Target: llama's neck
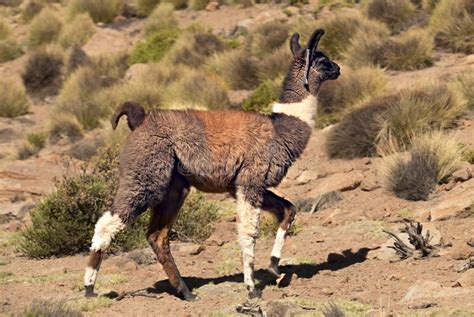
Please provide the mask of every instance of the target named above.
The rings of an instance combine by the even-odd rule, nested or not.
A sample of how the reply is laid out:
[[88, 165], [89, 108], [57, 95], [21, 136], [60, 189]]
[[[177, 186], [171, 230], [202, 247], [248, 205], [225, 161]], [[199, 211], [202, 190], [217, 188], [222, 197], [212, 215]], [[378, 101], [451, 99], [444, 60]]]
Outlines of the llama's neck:
[[317, 111], [317, 98], [310, 94], [303, 99], [303, 100], [298, 102], [284, 103], [274, 103], [272, 107], [272, 112], [275, 113], [285, 113], [283, 114], [294, 116], [306, 123], [312, 128], [315, 126], [315, 118]]

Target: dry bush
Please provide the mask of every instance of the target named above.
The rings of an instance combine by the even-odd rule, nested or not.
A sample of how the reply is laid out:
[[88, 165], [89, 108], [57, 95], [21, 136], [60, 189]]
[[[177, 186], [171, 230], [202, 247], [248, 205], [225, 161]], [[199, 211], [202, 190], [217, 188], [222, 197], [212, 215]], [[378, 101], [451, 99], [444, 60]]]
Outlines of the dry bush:
[[39, 151], [39, 150], [35, 148], [29, 144], [25, 143], [26, 144], [22, 144], [18, 149], [17, 154], [17, 159], [22, 160], [28, 159], [29, 158], [34, 155], [37, 155]]
[[242, 108], [247, 111], [254, 111], [266, 113], [271, 113], [271, 105], [278, 100], [280, 94], [281, 80], [270, 80], [268, 79], [259, 84], [257, 87], [248, 98], [244, 100]]
[[474, 31], [474, 6], [471, 0], [440, 0], [434, 9], [429, 24], [430, 28], [435, 35], [435, 41], [439, 46], [447, 48], [454, 52], [462, 52], [468, 54], [474, 53], [474, 41], [473, 37]]
[[271, 52], [280, 47], [287, 42], [289, 30], [289, 26], [285, 24], [278, 21], [271, 21], [259, 25], [251, 32], [250, 41], [251, 49], [254, 54], [262, 58], [266, 58]]
[[78, 142], [74, 143], [69, 150], [68, 153], [71, 157], [84, 161], [88, 161], [95, 155], [96, 155], [99, 148], [104, 146], [104, 139], [97, 137], [91, 138], [83, 139]]
[[49, 9], [44, 9], [37, 15], [33, 19], [30, 25], [30, 29], [28, 39], [28, 44], [33, 47], [41, 45], [46, 43], [50, 43], [56, 40], [61, 30], [62, 23], [53, 11]]
[[343, 56], [346, 64], [354, 67], [368, 65], [382, 65], [383, 59], [382, 48], [388, 35], [388, 29], [382, 25], [377, 23], [377, 27], [368, 32], [356, 32], [349, 42], [347, 48], [343, 53]]
[[379, 136], [379, 140], [381, 147], [386, 144], [403, 148], [409, 145], [412, 138], [423, 133], [435, 130], [445, 129], [453, 126], [456, 119], [460, 117], [466, 110], [466, 104], [460, 95], [449, 89], [446, 84], [438, 82], [421, 84], [412, 88], [403, 89], [396, 93], [396, 97], [390, 105], [386, 120]]
[[2, 18], [0, 18], [0, 40], [4, 40], [10, 37], [10, 36], [12, 32], [11, 28], [6, 21]]
[[41, 11], [44, 7], [43, 3], [40, 2], [36, 0], [31, 0], [27, 2], [26, 3], [23, 7], [21, 15], [22, 19], [24, 22], [28, 22], [32, 20], [37, 14], [41, 12]]
[[66, 73], [69, 74], [71, 73], [79, 67], [88, 65], [92, 62], [91, 61], [89, 57], [79, 46], [75, 45], [69, 50], [66, 63]]
[[71, 74], [61, 90], [56, 105], [56, 110], [62, 113], [66, 113], [74, 116], [81, 124], [86, 129], [94, 129], [100, 125], [100, 121], [110, 113], [111, 109], [104, 105], [105, 104], [103, 88], [109, 87], [117, 83], [124, 75], [127, 65], [127, 55], [119, 54], [114, 56], [102, 56], [91, 61], [90, 65], [79, 67], [75, 72]]
[[83, 13], [75, 16], [70, 23], [65, 24], [59, 35], [58, 42], [65, 48], [73, 46], [81, 46], [87, 42], [92, 36], [96, 30], [94, 22], [91, 18], [87, 13]]
[[187, 105], [199, 108], [203, 107], [211, 109], [217, 109], [227, 107], [230, 103], [227, 94], [227, 90], [224, 84], [219, 79], [208, 76], [201, 72], [195, 71], [190, 69], [183, 74], [181, 78], [168, 87], [165, 91], [166, 104], [173, 106], [187, 106]]
[[399, 197], [410, 200], [427, 200], [430, 194], [434, 189], [437, 183], [445, 181], [452, 173], [458, 169], [463, 159], [462, 149], [453, 137], [451, 137], [441, 132], [436, 132], [413, 138], [411, 148], [407, 155], [401, 153], [397, 153], [384, 157], [383, 166], [382, 170], [384, 179], [385, 186]]
[[81, 126], [78, 120], [73, 116], [69, 114], [55, 113], [50, 117], [49, 128], [49, 138], [51, 143], [56, 143], [62, 138], [66, 137], [72, 142], [76, 141], [83, 137], [83, 131]]
[[207, 58], [226, 49], [226, 44], [216, 36], [211, 33], [197, 31], [199, 32], [193, 32], [187, 33], [181, 36], [168, 55], [172, 63], [177, 64], [183, 64], [192, 67], [197, 68], [201, 67]]
[[258, 77], [262, 80], [268, 79], [272, 80], [286, 74], [289, 68], [292, 58], [290, 50], [285, 44], [279, 48], [275, 50], [266, 57], [260, 60], [258, 70], [259, 70]]
[[468, 109], [474, 112], [474, 68], [473, 68], [460, 74], [456, 76], [455, 80], [451, 84], [454, 90], [464, 97], [464, 99], [467, 104]]
[[46, 88], [52, 88], [53, 93], [57, 90], [61, 83], [61, 78], [64, 61], [64, 57], [61, 51], [54, 47], [50, 47], [46, 48], [41, 48], [33, 52], [28, 58], [22, 77], [26, 88], [30, 91], [36, 92]]
[[4, 40], [0, 40], [0, 63], [6, 62], [7, 61], [12, 60], [18, 57], [22, 54], [22, 50], [21, 46], [17, 43], [15, 39], [11, 38], [9, 38]]
[[247, 90], [255, 88], [259, 81], [258, 74], [259, 73], [257, 61], [245, 50], [234, 50], [215, 55], [208, 63], [208, 67], [210, 71], [215, 73], [221, 77], [232, 89], [247, 89]]
[[138, 14], [142, 16], [147, 16], [151, 14], [155, 8], [160, 2], [159, 0], [136, 0], [136, 2], [135, 6]]
[[23, 85], [17, 80], [10, 78], [4, 78], [0, 83], [0, 117], [15, 117], [27, 113], [30, 105], [30, 103], [26, 95], [25, 89]]
[[325, 113], [339, 113], [345, 109], [350, 108], [365, 101], [369, 98], [377, 96], [384, 92], [387, 84], [387, 80], [383, 70], [379, 68], [371, 66], [360, 67], [355, 69], [343, 67], [340, 78], [335, 81], [328, 81], [322, 85], [318, 95], [318, 103], [319, 111]]
[[382, 66], [397, 70], [410, 70], [423, 68], [432, 65], [432, 55], [434, 46], [433, 39], [427, 32], [419, 30], [411, 30], [392, 40], [390, 40], [383, 46], [383, 59]]
[[207, 6], [210, 1], [208, 0], [190, 0], [190, 8], [194, 10], [204, 10]]
[[172, 5], [168, 3], [161, 3], [156, 7], [146, 20], [144, 29], [146, 34], [149, 35], [157, 31], [164, 29], [172, 29], [177, 27], [178, 25], [173, 13], [174, 10]]
[[186, 9], [188, 6], [188, 0], [163, 0], [163, 3], [167, 3], [172, 5], [175, 10], [179, 10]]
[[148, 36], [146, 40], [141, 42], [137, 43], [132, 52], [129, 60], [129, 64], [154, 62], [158, 62], [168, 53], [179, 37], [179, 30], [172, 28], [168, 28], [166, 29], [162, 29], [153, 33]]
[[123, 8], [124, 2], [123, 0], [70, 0], [68, 3], [68, 10], [70, 15], [74, 16], [80, 13], [89, 13], [94, 22], [112, 23], [115, 17], [121, 14]]
[[375, 19], [385, 23], [395, 32], [398, 32], [406, 28], [407, 24], [412, 17], [415, 11], [415, 6], [408, 0], [367, 0], [364, 4], [364, 11], [370, 19]]
[[15, 7], [19, 6], [22, 2], [22, 0], [0, 0], [0, 5], [8, 6], [11, 7]]
[[380, 97], [374, 99], [365, 106], [354, 110], [346, 115], [341, 121], [329, 131], [326, 143], [326, 151], [331, 158], [339, 158], [350, 159], [358, 157], [364, 157], [376, 155], [377, 150], [377, 138], [383, 126], [384, 116], [387, 110], [388, 106], [391, 102], [390, 97]]
[[68, 307], [62, 302], [52, 302], [40, 300], [34, 300], [32, 304], [27, 307], [20, 315], [22, 317], [40, 317], [38, 316], [45, 317], [81, 317], [82, 313]]
[[421, 2], [421, 6], [423, 9], [424, 10], [429, 13], [432, 13], [433, 10], [436, 6], [439, 1], [440, 0], [422, 0]]

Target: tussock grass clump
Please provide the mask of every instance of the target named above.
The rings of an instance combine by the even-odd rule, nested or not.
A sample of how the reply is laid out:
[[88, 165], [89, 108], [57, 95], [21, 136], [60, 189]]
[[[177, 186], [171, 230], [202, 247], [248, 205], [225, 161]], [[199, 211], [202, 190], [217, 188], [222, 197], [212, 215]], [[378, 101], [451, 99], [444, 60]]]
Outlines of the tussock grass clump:
[[383, 63], [383, 52], [382, 48], [386, 41], [386, 37], [378, 33], [373, 32], [364, 34], [363, 32], [357, 32], [351, 39], [348, 45], [347, 49], [343, 54], [344, 59], [346, 64], [351, 66], [356, 67], [371, 65], [377, 65], [381, 66]]
[[168, 28], [157, 31], [153, 33], [147, 37], [146, 41], [140, 42], [134, 47], [129, 60], [130, 64], [140, 63], [155, 62], [159, 62], [166, 54], [171, 48], [174, 44], [179, 36], [179, 30], [172, 28]]
[[217, 109], [227, 107], [230, 103], [227, 94], [227, 89], [220, 79], [207, 76], [203, 73], [196, 71], [191, 70], [184, 72], [182, 77], [171, 85], [166, 90], [166, 104], [173, 106], [183, 106], [187, 105], [201, 107], [205, 107], [211, 109]]
[[432, 56], [434, 45], [432, 37], [426, 32], [419, 30], [413, 30], [407, 32], [396, 38], [387, 42], [383, 48], [383, 59], [382, 66], [397, 70], [410, 70], [423, 68], [432, 65]]
[[272, 80], [281, 76], [284, 76], [288, 70], [290, 64], [292, 59], [291, 53], [289, 48], [285, 45], [284, 45], [274, 51], [264, 58], [260, 60], [258, 69], [259, 69], [258, 75], [261, 80], [270, 79]]
[[[117, 170], [118, 164], [117, 158], [118, 152], [116, 148], [102, 149], [92, 161], [92, 166], [83, 165], [79, 172], [75, 173], [68, 172], [64, 174], [62, 179], [56, 183], [56, 190], [41, 201], [31, 213], [32, 225], [21, 232], [18, 247], [19, 251], [32, 258], [44, 258], [54, 256], [63, 256], [88, 251], [93, 233], [95, 224], [100, 216], [107, 210], [116, 190], [118, 182]], [[116, 236], [111, 246], [111, 250], [129, 250], [145, 244], [145, 234], [148, 220], [146, 216], [142, 216], [131, 226]]]
[[343, 68], [341, 77], [336, 81], [329, 81], [322, 85], [318, 97], [318, 105], [321, 112], [328, 113], [339, 113], [345, 109], [355, 106], [364, 102], [368, 99], [377, 96], [384, 92], [387, 84], [387, 80], [383, 70], [379, 68], [371, 66], [367, 66], [359, 68]]
[[210, 1], [208, 0], [190, 0], [190, 8], [194, 10], [204, 10], [207, 6]]
[[89, 38], [94, 34], [96, 30], [94, 22], [91, 17], [86, 13], [76, 15], [70, 23], [65, 24], [59, 35], [58, 42], [65, 48], [73, 46], [81, 46], [86, 43]]
[[21, 14], [22, 19], [24, 22], [28, 22], [32, 20], [44, 7], [43, 3], [40, 2], [35, 0], [29, 0], [23, 7]]
[[37, 132], [39, 133], [31, 133], [27, 135], [27, 139], [29, 144], [35, 148], [37, 149], [41, 149], [44, 148], [46, 141], [48, 136], [47, 133], [41, 132]]
[[251, 33], [251, 49], [254, 54], [260, 57], [265, 57], [272, 52], [287, 42], [289, 31], [289, 26], [280, 22], [276, 21], [270, 21], [257, 26]]
[[454, 138], [440, 132], [436, 132], [413, 138], [411, 148], [407, 155], [399, 153], [384, 157], [383, 173], [385, 186], [399, 197], [410, 200], [427, 200], [430, 194], [438, 183], [445, 181], [452, 173], [458, 169], [463, 159], [461, 148]]
[[360, 157], [366, 157], [375, 155], [377, 151], [377, 138], [383, 126], [385, 114], [387, 110], [387, 104], [391, 103], [391, 97], [380, 97], [374, 99], [365, 106], [354, 110], [350, 112], [334, 127], [330, 131], [327, 137], [326, 146], [326, 151], [330, 158], [337, 158], [350, 159]]
[[188, 6], [188, 0], [165, 0], [162, 2], [171, 4], [175, 10], [179, 10], [186, 9]]
[[83, 137], [83, 131], [81, 126], [78, 120], [74, 116], [67, 114], [56, 113], [50, 117], [49, 130], [49, 138], [51, 143], [57, 143], [61, 138], [66, 137], [73, 142]]
[[28, 38], [28, 42], [29, 46], [33, 47], [52, 42], [56, 40], [61, 30], [62, 23], [53, 11], [49, 9], [44, 9], [37, 15], [33, 19], [30, 25], [30, 29]]
[[147, 16], [151, 14], [155, 8], [160, 2], [159, 0], [136, 0], [136, 9], [138, 14], [142, 16]]
[[0, 40], [0, 63], [6, 62], [7, 61], [12, 60], [18, 57], [22, 54], [22, 50], [21, 46], [17, 43], [15, 39], [11, 38], [9, 38], [4, 40]]
[[35, 317], [39, 316], [46, 317], [60, 317], [58, 316], [67, 317], [81, 317], [82, 313], [68, 307], [63, 303], [59, 302], [39, 301], [35, 300], [32, 304], [23, 311], [20, 316], [23, 317]]
[[0, 40], [4, 40], [8, 38], [11, 35], [12, 31], [10, 27], [6, 21], [2, 18], [0, 18]]
[[29, 110], [30, 103], [26, 95], [25, 87], [17, 80], [9, 78], [4, 78], [0, 83], [0, 117], [14, 117], [25, 114]]
[[42, 48], [32, 53], [29, 57], [26, 64], [25, 69], [22, 75], [23, 81], [28, 90], [35, 92], [47, 87], [53, 87], [55, 91], [59, 87], [61, 80], [62, 70], [64, 62], [64, 58], [62, 52], [53, 47], [48, 48]]
[[401, 31], [406, 25], [406, 24], [411, 18], [416, 9], [414, 5], [408, 0], [369, 0], [364, 3], [364, 10], [367, 15], [371, 19], [375, 19], [385, 23], [394, 31], [397, 32]]
[[105, 145], [103, 139], [98, 137], [93, 137], [95, 138], [83, 139], [78, 142], [74, 143], [69, 150], [68, 153], [71, 157], [84, 161], [90, 160], [93, 156], [97, 154], [98, 149]]
[[201, 242], [207, 239], [213, 233], [215, 223], [220, 217], [220, 207], [214, 203], [207, 202], [201, 192], [192, 192], [187, 198], [183, 206], [180, 211], [176, 221], [173, 227], [173, 233], [178, 240], [182, 241]]
[[210, 71], [215, 73], [221, 77], [232, 89], [252, 89], [256, 87], [259, 81], [258, 74], [259, 73], [257, 61], [245, 50], [234, 50], [215, 55], [208, 63], [208, 67]]
[[454, 90], [458, 92], [459, 94], [463, 96], [467, 104], [468, 109], [474, 112], [474, 68], [471, 69], [462, 73], [457, 76], [452, 84]]
[[91, 60], [87, 54], [79, 46], [75, 45], [69, 50], [66, 63], [66, 73], [69, 74], [71, 73], [79, 67], [89, 65], [91, 62]]
[[172, 29], [177, 28], [178, 25], [173, 13], [174, 10], [172, 5], [168, 3], [160, 3], [152, 12], [147, 19], [145, 23], [145, 34], [149, 35], [157, 31], [164, 29]]
[[447, 48], [454, 52], [462, 52], [468, 54], [474, 53], [474, 40], [472, 34], [474, 34], [474, 6], [470, 0], [440, 0], [434, 9], [431, 16], [429, 26], [432, 31], [435, 35], [435, 41], [438, 46]]
[[259, 85], [246, 100], [244, 100], [242, 107], [245, 111], [253, 111], [267, 113], [271, 113], [271, 105], [278, 100], [280, 92], [281, 80], [274, 81], [270, 80], [266, 80], [259, 84]]
[[181, 36], [173, 48], [170, 54], [170, 58], [174, 64], [183, 64], [192, 67], [199, 68], [204, 63], [206, 59], [214, 54], [222, 52], [226, 49], [226, 44], [216, 36], [211, 33], [203, 32], [198, 31], [194, 33], [188, 33]]
[[124, 2], [123, 0], [70, 0], [68, 6], [69, 14], [73, 16], [80, 13], [88, 13], [95, 23], [96, 22], [111, 23], [117, 15], [118, 16], [122, 11]]

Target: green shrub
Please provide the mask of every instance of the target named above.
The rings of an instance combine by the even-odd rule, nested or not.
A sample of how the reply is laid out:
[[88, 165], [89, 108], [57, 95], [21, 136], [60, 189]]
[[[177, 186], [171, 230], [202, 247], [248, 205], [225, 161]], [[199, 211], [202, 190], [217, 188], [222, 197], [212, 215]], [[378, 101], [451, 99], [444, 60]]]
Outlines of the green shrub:
[[18, 57], [22, 54], [22, 50], [21, 46], [13, 39], [12, 38], [4, 40], [0, 40], [0, 63], [1, 63], [14, 59]]
[[257, 61], [245, 50], [234, 50], [218, 54], [217, 54], [209, 61], [208, 66], [210, 71], [218, 75], [233, 89], [252, 89], [256, 87], [259, 81], [258, 74], [259, 73]]
[[416, 137], [411, 141], [412, 145], [408, 155], [409, 156], [399, 153], [384, 157], [383, 174], [385, 186], [399, 197], [410, 200], [427, 200], [430, 194], [434, 189], [437, 183], [443, 182], [449, 176], [458, 169], [463, 159], [462, 155], [462, 151], [455, 139], [441, 132], [437, 132]]
[[136, 8], [139, 15], [143, 16], [147, 16], [151, 14], [155, 8], [160, 2], [159, 0], [137, 0], [136, 3]]
[[27, 113], [30, 105], [30, 103], [26, 95], [25, 89], [21, 83], [16, 80], [8, 78], [4, 78], [0, 83], [0, 117], [14, 117], [25, 114]]
[[[355, 69], [343, 67], [340, 78], [335, 81], [328, 81], [322, 85], [318, 95], [318, 109], [320, 113], [335, 113], [339, 115], [345, 110], [367, 101], [368, 99], [379, 95], [385, 91], [387, 84], [387, 80], [383, 70], [379, 68], [366, 66], [367, 67], [355, 68]], [[334, 116], [335, 119], [339, 116]]]
[[190, 0], [190, 5], [191, 9], [196, 10], [204, 10], [207, 6], [210, 1], [208, 0]]
[[198, 31], [193, 33], [188, 33], [181, 36], [169, 54], [171, 61], [175, 64], [183, 64], [191, 67], [198, 68], [202, 66], [206, 59], [214, 54], [224, 51], [226, 49], [226, 45], [216, 36], [211, 33]]
[[248, 98], [244, 100], [242, 107], [245, 111], [253, 111], [267, 113], [271, 113], [271, 105], [278, 100], [280, 92], [281, 82], [280, 80], [276, 81], [266, 80], [261, 83], [257, 87]]
[[186, 0], [165, 0], [162, 2], [171, 4], [175, 10], [179, 10], [186, 9], [188, 6], [188, 1]]
[[46, 43], [50, 43], [56, 40], [61, 30], [62, 24], [56, 15], [49, 9], [44, 9], [37, 15], [33, 19], [30, 25], [30, 28], [28, 40], [28, 44], [33, 47], [41, 45]]
[[59, 87], [62, 73], [62, 69], [64, 62], [64, 58], [62, 53], [54, 48], [49, 48], [43, 49], [43, 48], [33, 52], [29, 57], [26, 63], [25, 69], [22, 76], [25, 87], [30, 91], [35, 92], [50, 86], [56, 86], [55, 88]]
[[474, 68], [470, 68], [472, 69], [466, 71], [462, 73], [457, 76], [452, 84], [454, 90], [458, 92], [459, 94], [463, 96], [467, 104], [468, 109], [474, 112]]
[[66, 137], [73, 142], [83, 137], [83, 133], [81, 125], [75, 117], [69, 114], [56, 113], [50, 117], [49, 130], [49, 138], [51, 143], [57, 143], [61, 138]]
[[86, 13], [76, 15], [71, 22], [66, 24], [61, 31], [58, 40], [61, 45], [65, 48], [73, 46], [81, 46], [87, 42], [92, 36], [96, 30], [94, 22], [88, 14]]
[[157, 31], [165, 29], [175, 29], [178, 25], [173, 12], [173, 6], [168, 3], [161, 3], [154, 9], [150, 15], [146, 20], [144, 29], [146, 34], [149, 35]]
[[434, 9], [429, 24], [430, 28], [435, 35], [435, 41], [438, 46], [445, 47], [454, 52], [462, 52], [468, 54], [474, 53], [474, 42], [472, 34], [474, 34], [474, 6], [471, 1], [465, 0], [440, 0]]
[[285, 24], [278, 21], [270, 21], [257, 26], [251, 33], [251, 48], [253, 53], [258, 56], [262, 58], [266, 58], [268, 54], [269, 54], [287, 42], [289, 30], [289, 26]]
[[40, 132], [38, 133], [31, 133], [27, 135], [27, 139], [30, 145], [34, 148], [39, 150], [43, 148], [45, 145], [46, 140], [48, 136], [47, 133]]
[[12, 31], [10, 27], [6, 21], [2, 18], [0, 18], [0, 40], [4, 40], [10, 37]]
[[122, 12], [124, 1], [122, 0], [70, 0], [68, 6], [69, 14], [73, 16], [80, 13], [88, 13], [95, 23], [96, 22], [111, 23], [117, 15], [118, 16]]
[[408, 0], [367, 0], [364, 4], [364, 10], [367, 15], [370, 19], [375, 19], [385, 23], [390, 27], [393, 31], [398, 32], [402, 30], [406, 27], [407, 22], [412, 18], [415, 11], [415, 6]]
[[[112, 200], [118, 184], [117, 173], [117, 149], [109, 148], [101, 151], [93, 160], [91, 168], [84, 164], [78, 173], [67, 172], [56, 184], [56, 190], [41, 201], [31, 213], [32, 225], [21, 232], [18, 250], [29, 257], [40, 258], [69, 255], [88, 251], [96, 222], [105, 211]], [[112, 243], [111, 250], [129, 250], [144, 245], [148, 217], [144, 215], [138, 219], [135, 223], [122, 232], [118, 234]]]
[[163, 29], [152, 34], [147, 37], [146, 41], [140, 42], [134, 47], [129, 60], [130, 64], [141, 63], [153, 62], [157, 62], [161, 60], [171, 48], [179, 36], [179, 31], [176, 29]]
[[207, 76], [201, 72], [190, 70], [186, 72], [185, 71], [182, 77], [167, 88], [165, 92], [166, 104], [179, 107], [186, 106], [190, 106], [199, 108], [204, 107], [210, 109], [217, 109], [227, 107], [230, 103], [227, 94], [227, 89], [220, 79]]
[[260, 60], [258, 69], [259, 71], [258, 76], [261, 80], [270, 79], [272, 80], [279, 77], [286, 75], [290, 65], [292, 58], [290, 50], [285, 44], [279, 48], [275, 50], [268, 56]]
[[207, 239], [213, 232], [215, 223], [220, 217], [220, 210], [218, 205], [206, 201], [200, 192], [196, 192], [189, 195], [179, 213], [176, 221], [173, 227], [173, 232], [175, 233], [178, 240], [183, 241], [201, 242]]

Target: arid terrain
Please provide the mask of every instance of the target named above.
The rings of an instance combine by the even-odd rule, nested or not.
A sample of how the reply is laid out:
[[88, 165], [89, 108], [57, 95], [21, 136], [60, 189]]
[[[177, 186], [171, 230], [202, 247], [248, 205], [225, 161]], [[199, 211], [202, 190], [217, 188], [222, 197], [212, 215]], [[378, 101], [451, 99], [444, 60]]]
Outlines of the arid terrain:
[[[303, 155], [291, 168], [286, 178], [275, 191], [299, 206], [295, 227], [296, 234], [287, 239], [281, 262], [284, 277], [277, 285], [266, 271], [274, 237], [262, 236], [257, 243], [257, 279], [264, 291], [260, 304], [268, 316], [323, 316], [330, 303], [334, 303], [348, 316], [474, 316], [474, 165], [466, 163], [444, 183], [439, 185], [426, 201], [411, 201], [400, 198], [385, 188], [380, 169], [383, 159], [379, 156], [350, 159], [329, 158], [324, 145], [333, 125], [321, 129], [316, 128]], [[183, 302], [174, 293], [150, 248], [146, 248], [108, 256], [102, 265], [97, 282], [99, 294], [118, 293], [119, 300], [102, 296], [92, 299], [83, 298], [83, 272], [87, 259], [87, 254], [45, 259], [30, 259], [15, 250], [17, 233], [31, 223], [29, 212], [39, 201], [54, 190], [54, 181], [75, 164], [63, 165], [72, 143], [66, 139], [49, 144], [34, 155], [22, 160], [15, 156], [28, 134], [46, 130], [56, 96], [33, 96], [29, 113], [13, 118], [0, 117], [0, 315], [19, 315], [33, 303], [55, 302], [64, 303], [88, 316], [219, 316], [238, 315], [234, 308], [245, 301], [247, 293], [244, 287], [240, 253], [237, 240], [235, 214], [218, 221], [211, 236], [201, 244], [173, 241], [172, 252], [186, 282], [201, 299], [195, 302]], [[275, 20], [283, 20], [287, 23], [311, 17], [316, 4], [311, 2], [298, 8], [293, 6], [284, 8], [279, 4], [259, 4], [246, 8], [224, 4], [216, 10], [176, 11], [175, 15], [180, 27], [184, 28], [197, 21], [218, 35], [229, 34], [240, 28]], [[433, 65], [424, 69], [402, 71], [385, 69], [389, 90], [405, 85], [434, 80], [446, 81], [454, 75], [474, 70], [474, 55], [437, 50], [433, 54]], [[122, 18], [111, 24], [99, 24], [95, 33], [81, 48], [90, 56], [118, 52], [129, 49], [142, 39], [143, 18]], [[429, 231], [436, 255], [422, 258], [414, 256], [401, 260], [391, 247], [393, 240], [384, 230], [400, 234], [406, 217], [423, 224], [423, 233]], [[474, 120], [471, 112], [458, 119], [450, 129], [456, 140], [474, 150]], [[0, 64], [1, 77], [19, 76], [28, 58], [27, 53], [19, 58]], [[232, 199], [225, 194], [206, 195], [207, 199], [232, 205]], [[244, 90], [232, 90], [229, 97], [240, 102], [250, 93]], [[19, 37], [26, 35], [25, 27], [18, 22], [13, 28]], [[92, 141], [98, 132], [90, 130], [83, 138]]]

